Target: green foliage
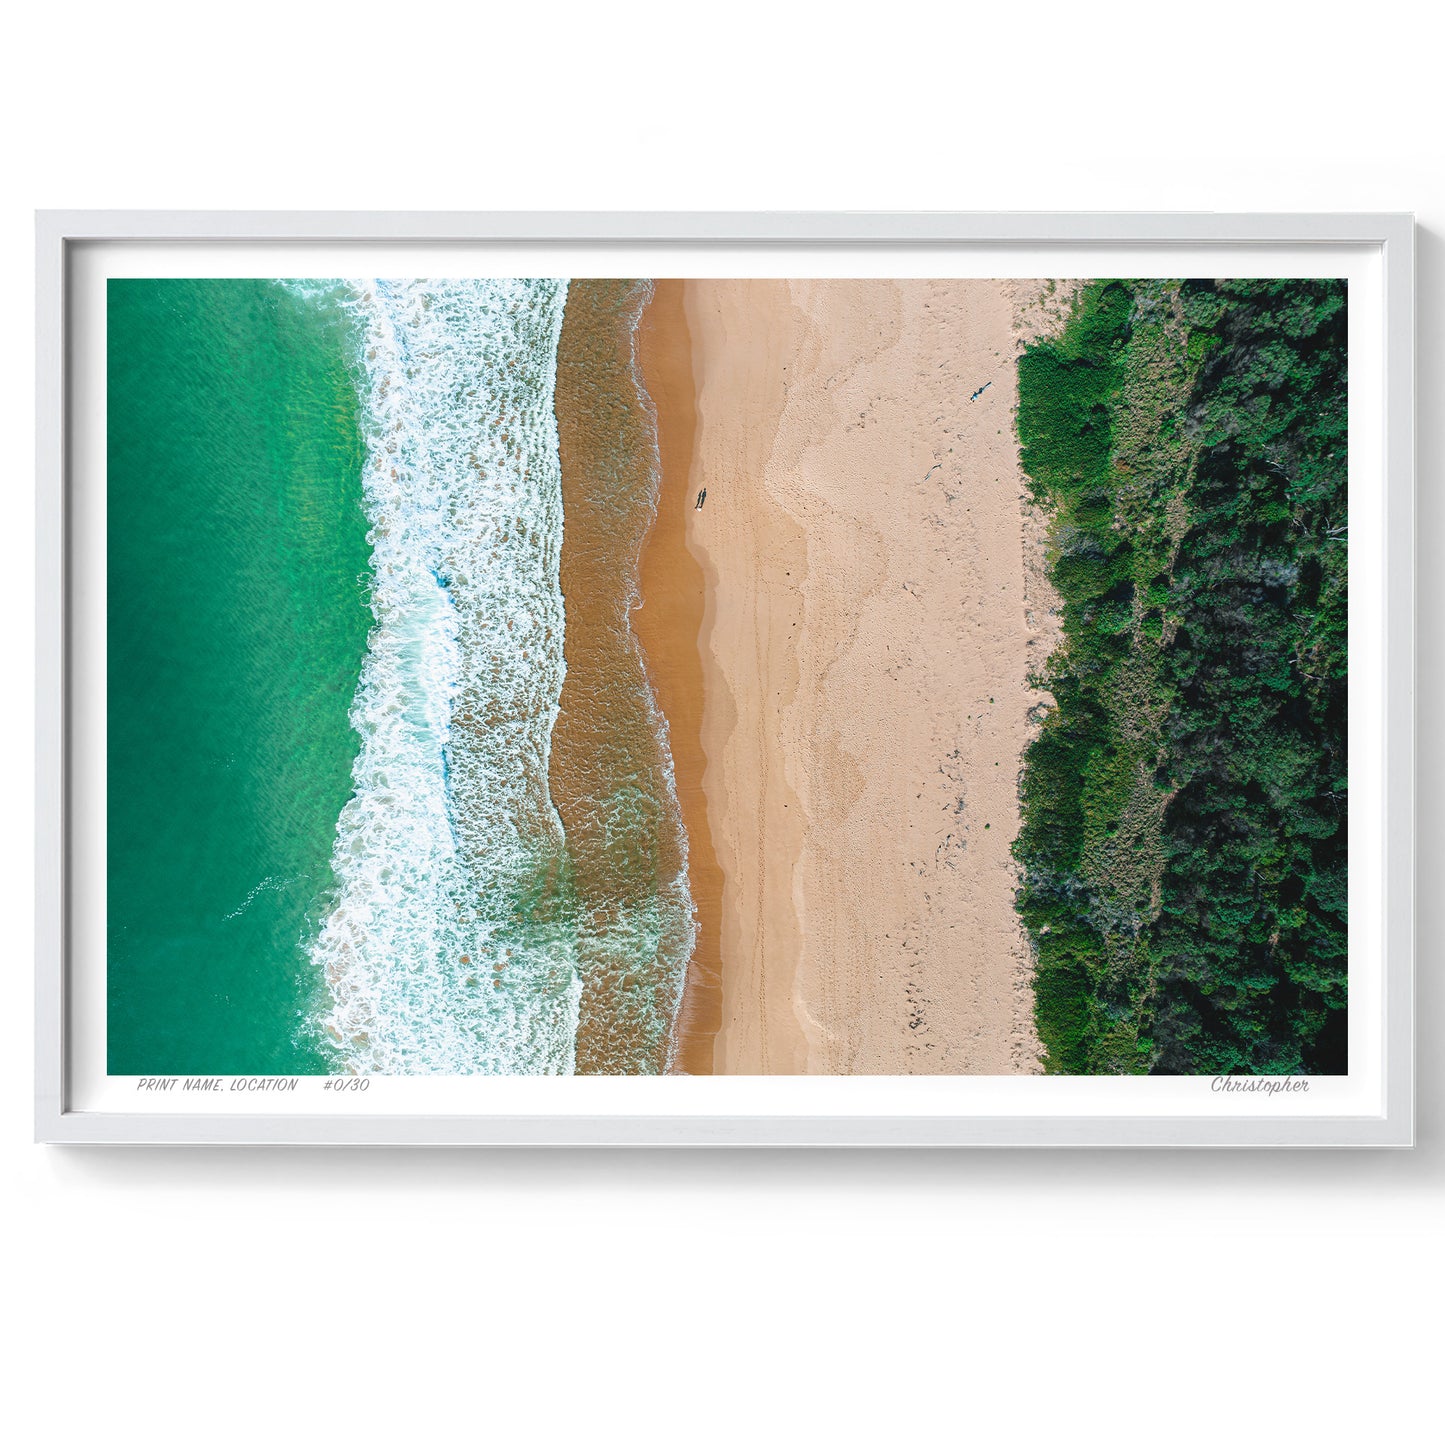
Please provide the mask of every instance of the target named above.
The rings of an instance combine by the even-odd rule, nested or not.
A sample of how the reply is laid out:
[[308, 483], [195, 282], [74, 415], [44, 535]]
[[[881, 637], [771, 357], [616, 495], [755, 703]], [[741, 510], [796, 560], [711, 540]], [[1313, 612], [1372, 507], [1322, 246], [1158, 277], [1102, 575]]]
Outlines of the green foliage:
[[1346, 934], [1345, 722], [1347, 529], [1344, 283], [1325, 280], [1149, 281], [1096, 282], [1084, 288], [1060, 337], [1033, 345], [1020, 360], [1019, 439], [1035, 497], [1051, 514], [1051, 565], [1065, 636], [1042, 681], [1055, 699], [1026, 758], [1017, 854], [1024, 870], [1018, 905], [1036, 947], [1036, 1021], [1049, 1069], [1061, 1072], [1339, 1072], [1345, 1068]]
[[1037, 497], [1077, 497], [1107, 480], [1111, 441], [1110, 412], [1119, 382], [1119, 357], [1127, 332], [1130, 296], [1125, 286], [1110, 282], [1092, 289], [1078, 304], [1068, 332], [1055, 343], [1032, 346], [1019, 362], [1020, 386], [1031, 398], [1027, 414], [1020, 410], [1019, 433], [1024, 466]]

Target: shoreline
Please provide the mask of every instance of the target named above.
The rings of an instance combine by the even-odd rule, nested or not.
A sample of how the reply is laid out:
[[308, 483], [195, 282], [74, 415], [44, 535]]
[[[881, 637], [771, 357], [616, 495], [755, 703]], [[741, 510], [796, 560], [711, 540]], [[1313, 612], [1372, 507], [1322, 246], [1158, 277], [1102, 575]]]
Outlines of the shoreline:
[[578, 932], [578, 960], [584, 982], [576, 1041], [576, 1071], [583, 1074], [661, 1073], [670, 1065], [685, 962], [691, 950], [693, 922], [684, 887], [685, 821], [673, 799], [667, 746], [645, 654], [630, 619], [641, 586], [640, 559], [652, 521], [656, 477], [652, 413], [638, 385], [634, 337], [649, 290], [646, 281], [593, 279], [572, 282], [558, 348], [555, 409], [565, 518], [558, 574], [566, 609], [564, 676], [549, 761], [549, 790], [566, 835], [568, 866], [563, 888], [588, 925]]

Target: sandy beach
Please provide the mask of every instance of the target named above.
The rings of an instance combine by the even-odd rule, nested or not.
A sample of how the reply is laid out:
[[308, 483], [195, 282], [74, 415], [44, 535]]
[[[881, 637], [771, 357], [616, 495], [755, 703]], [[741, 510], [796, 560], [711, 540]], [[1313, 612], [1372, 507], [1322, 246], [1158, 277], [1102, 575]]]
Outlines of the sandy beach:
[[1041, 577], [1043, 526], [1025, 502], [1012, 425], [1018, 336], [1040, 293], [1029, 281], [660, 281], [639, 333], [643, 379], [658, 410], [663, 502], [643, 559], [641, 608], [632, 616], [670, 732], [700, 932], [685, 999], [677, 1067], [691, 1073], [1035, 1073], [1028, 951], [1013, 904], [1017, 781], [1037, 694], [1027, 684], [1051, 645], [1049, 608]]
[[667, 718], [675, 784], [688, 838], [688, 877], [697, 917], [698, 935], [690, 963], [679, 1021], [675, 1068], [692, 1075], [713, 1073], [715, 1042], [722, 1025], [721, 943], [723, 877], [712, 842], [704, 784], [707, 759], [702, 746], [706, 691], [716, 727], [730, 727], [729, 698], [715, 670], [710, 670], [711, 687], [705, 690], [702, 648], [706, 600], [716, 590], [706, 574], [707, 559], [688, 546], [687, 529], [695, 510], [689, 482], [696, 439], [696, 415], [691, 336], [684, 311], [684, 282], [659, 279], [637, 334], [637, 355], [646, 390], [656, 411], [661, 477], [656, 520], [642, 555], [639, 582], [642, 603], [630, 619], [642, 648], [660, 712]]

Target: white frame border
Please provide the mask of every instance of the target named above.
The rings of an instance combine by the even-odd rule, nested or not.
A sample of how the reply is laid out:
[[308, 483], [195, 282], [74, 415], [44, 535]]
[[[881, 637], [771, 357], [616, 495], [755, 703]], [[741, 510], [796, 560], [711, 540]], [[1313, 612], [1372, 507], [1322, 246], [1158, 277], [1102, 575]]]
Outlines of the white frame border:
[[[36, 1139], [41, 1142], [110, 1144], [692, 1146], [1410, 1147], [1414, 1138], [1414, 835], [1415, 737], [1414, 220], [1409, 214], [1015, 213], [540, 213], [47, 211], [37, 213]], [[1136, 1117], [592, 1116], [174, 1115], [78, 1112], [67, 1108], [68, 1052], [69, 624], [68, 321], [69, 253], [74, 242], [185, 241], [594, 243], [1019, 244], [1352, 244], [1378, 247], [1382, 258], [1385, 324], [1385, 610], [1386, 614], [1384, 1108], [1376, 1117]]]

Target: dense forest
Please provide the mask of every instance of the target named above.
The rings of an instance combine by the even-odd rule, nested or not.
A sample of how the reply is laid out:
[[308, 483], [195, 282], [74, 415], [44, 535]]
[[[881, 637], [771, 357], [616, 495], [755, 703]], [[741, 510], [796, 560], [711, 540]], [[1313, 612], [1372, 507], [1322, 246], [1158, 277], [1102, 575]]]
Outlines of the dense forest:
[[1346, 1068], [1346, 295], [1342, 280], [1104, 280], [1083, 285], [1060, 332], [1029, 347], [1019, 362], [1018, 428], [1024, 469], [1050, 520], [1050, 567], [1064, 636], [1038, 683], [1050, 696], [1023, 770], [1019, 909], [1035, 946], [1035, 1014], [1048, 1070], [1063, 1073], [1342, 1073]]

